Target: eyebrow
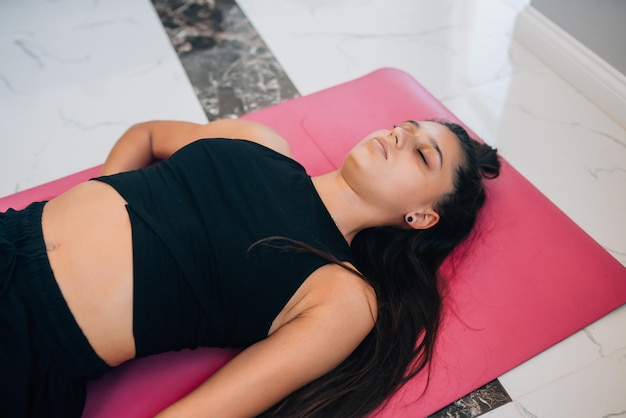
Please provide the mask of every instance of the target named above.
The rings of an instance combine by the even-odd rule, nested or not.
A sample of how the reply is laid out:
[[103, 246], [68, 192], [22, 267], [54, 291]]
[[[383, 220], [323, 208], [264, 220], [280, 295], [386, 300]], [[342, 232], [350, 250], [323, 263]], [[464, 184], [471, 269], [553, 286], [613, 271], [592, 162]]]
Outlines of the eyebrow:
[[[440, 162], [440, 168], [442, 168], [443, 164], [443, 155], [441, 150], [437, 142], [431, 137], [429, 137], [428, 140], [431, 145], [436, 151], [439, 156]], [[420, 124], [417, 121], [411, 120], [406, 121], [411, 124], [416, 128], [419, 129], [421, 128]]]

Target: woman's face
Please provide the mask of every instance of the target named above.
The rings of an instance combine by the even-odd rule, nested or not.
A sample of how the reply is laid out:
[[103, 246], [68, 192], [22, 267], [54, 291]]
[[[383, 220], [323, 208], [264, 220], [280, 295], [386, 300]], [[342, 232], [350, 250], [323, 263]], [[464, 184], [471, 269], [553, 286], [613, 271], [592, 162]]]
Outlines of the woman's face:
[[[407, 224], [406, 219], [410, 216], [415, 220], [426, 221], [423, 225], [414, 223], [411, 227], [428, 227], [437, 222], [438, 216], [433, 209], [434, 204], [441, 195], [453, 191], [454, 176], [457, 166], [462, 162], [462, 150], [458, 139], [448, 128], [435, 122], [425, 121], [421, 122], [407, 121], [389, 130], [379, 130], [369, 135], [353, 148], [345, 160], [341, 170], [343, 177], [350, 186], [363, 199], [390, 216], [391, 223]], [[430, 214], [428, 219], [422, 219], [419, 214]], [[428, 220], [435, 222], [427, 225]]]

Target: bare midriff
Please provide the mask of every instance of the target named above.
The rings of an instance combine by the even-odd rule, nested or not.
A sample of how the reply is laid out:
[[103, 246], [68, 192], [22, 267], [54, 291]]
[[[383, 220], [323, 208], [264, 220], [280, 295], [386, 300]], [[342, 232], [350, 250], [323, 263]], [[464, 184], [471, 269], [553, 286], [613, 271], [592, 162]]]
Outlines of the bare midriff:
[[[135, 343], [133, 333], [133, 280], [132, 233], [129, 216], [125, 206], [127, 202], [109, 185], [96, 181], [90, 181], [77, 186], [46, 204], [43, 211], [42, 228], [50, 264], [59, 287], [73, 316], [97, 355], [112, 367], [135, 357]], [[268, 334], [272, 333], [311, 307], [311, 291], [316, 287], [325, 288], [324, 281], [312, 274], [297, 290], [275, 319]], [[319, 268], [321, 271], [335, 266]], [[364, 282], [359, 280], [360, 286], [366, 286]]]
[[126, 202], [112, 187], [97, 181], [90, 181], [79, 185], [47, 203], [42, 215], [42, 229], [50, 264], [59, 287], [76, 321], [94, 350], [108, 365], [115, 366], [135, 356], [135, 344], [133, 334], [133, 271], [131, 226], [125, 206]]

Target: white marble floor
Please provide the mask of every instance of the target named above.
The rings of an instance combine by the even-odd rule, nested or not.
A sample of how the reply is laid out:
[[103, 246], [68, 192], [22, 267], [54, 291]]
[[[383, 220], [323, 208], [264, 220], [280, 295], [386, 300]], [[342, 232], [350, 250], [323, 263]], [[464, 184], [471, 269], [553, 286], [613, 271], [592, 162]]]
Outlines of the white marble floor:
[[[379, 67], [395, 67], [408, 71], [486, 141], [497, 146], [505, 157], [541, 191], [625, 266], [626, 252], [626, 131], [513, 39], [515, 21], [526, 0], [238, 0], [241, 6], [302, 95], [355, 78]], [[206, 119], [181, 66], [148, 0], [5, 0], [0, 3], [0, 197], [99, 164], [116, 138], [134, 121], [156, 118], [172, 118], [202, 121]], [[621, 308], [500, 378], [514, 402], [489, 413], [489, 418], [538, 418], [626, 416], [626, 307]]]

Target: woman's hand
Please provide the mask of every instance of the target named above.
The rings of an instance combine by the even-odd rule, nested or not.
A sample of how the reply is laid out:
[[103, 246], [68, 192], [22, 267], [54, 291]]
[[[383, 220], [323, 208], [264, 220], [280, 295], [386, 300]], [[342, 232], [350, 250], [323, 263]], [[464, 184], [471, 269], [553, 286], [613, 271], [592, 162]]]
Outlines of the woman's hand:
[[152, 163], [167, 158], [179, 149], [188, 144], [202, 138], [217, 138], [244, 139], [259, 143], [285, 155], [291, 157], [291, 152], [287, 143], [276, 131], [262, 124], [239, 119], [225, 119], [205, 124], [177, 121], [153, 121], [145, 122], [134, 125], [123, 134], [114, 146], [101, 169], [100, 175], [107, 175], [146, 167]]

